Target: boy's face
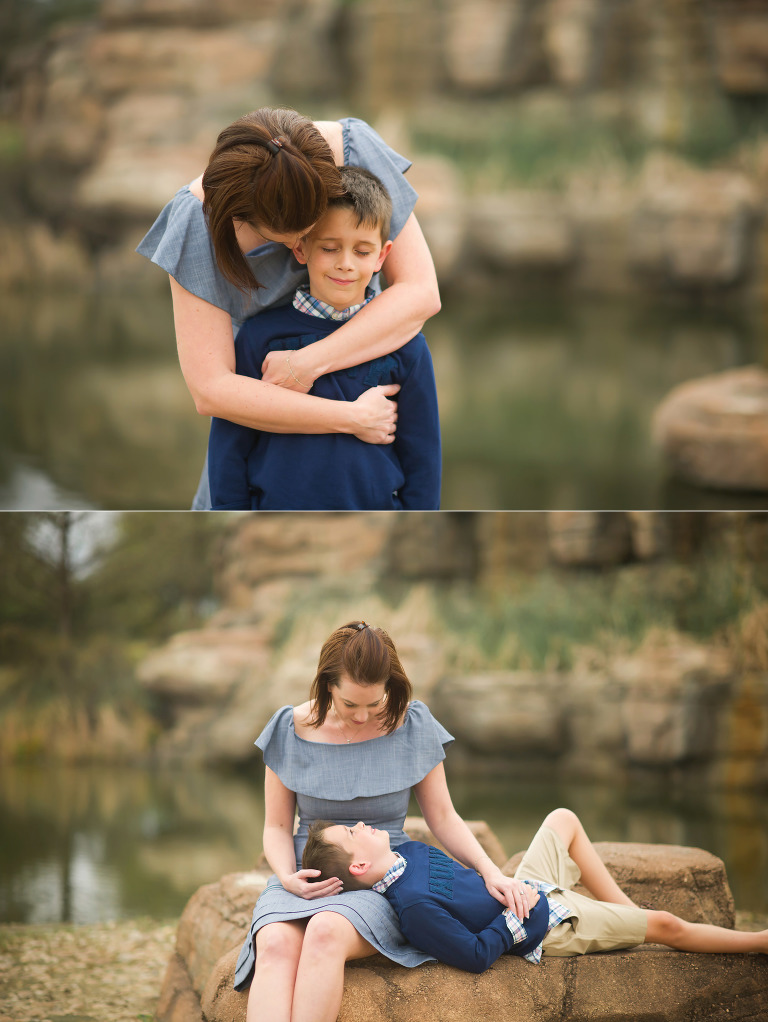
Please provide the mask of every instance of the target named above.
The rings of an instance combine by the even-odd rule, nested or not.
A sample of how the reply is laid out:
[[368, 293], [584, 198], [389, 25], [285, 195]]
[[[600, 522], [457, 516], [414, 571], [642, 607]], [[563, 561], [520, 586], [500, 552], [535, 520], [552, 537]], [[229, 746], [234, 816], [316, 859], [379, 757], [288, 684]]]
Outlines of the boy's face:
[[390, 850], [390, 841], [388, 832], [384, 830], [378, 830], [361, 822], [352, 827], [341, 825], [335, 825], [327, 828], [323, 833], [324, 840], [331, 844], [335, 844], [351, 856], [352, 863], [359, 862], [376, 862], [384, 854]]
[[309, 235], [301, 239], [294, 250], [297, 259], [308, 266], [311, 295], [339, 310], [364, 302], [365, 291], [374, 273], [380, 269], [393, 244], [389, 240], [383, 245], [378, 227], [369, 227], [356, 224], [356, 217], [353, 211], [345, 208], [332, 208], [320, 220]]

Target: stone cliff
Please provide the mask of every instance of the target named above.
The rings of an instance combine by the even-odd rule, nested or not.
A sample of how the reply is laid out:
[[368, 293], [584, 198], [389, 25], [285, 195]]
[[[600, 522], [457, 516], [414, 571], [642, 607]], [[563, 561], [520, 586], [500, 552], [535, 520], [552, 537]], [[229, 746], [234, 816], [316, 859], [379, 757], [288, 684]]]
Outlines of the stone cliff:
[[[637, 0], [618, 5], [603, 1], [453, 0], [449, 3], [329, 3], [228, 0], [213, 6], [200, 0], [102, 0], [98, 18], [59, 26], [47, 39], [14, 52], [7, 63], [1, 97], [10, 152], [20, 145], [13, 215], [3, 227], [0, 285], [38, 279], [154, 286], [162, 277], [133, 255], [133, 246], [170, 195], [202, 170], [218, 131], [236, 116], [261, 104], [291, 104], [315, 116], [360, 115], [372, 120], [389, 141], [415, 159], [411, 180], [422, 196], [418, 210], [444, 282], [460, 283], [475, 267], [514, 280], [531, 275], [593, 291], [753, 289], [763, 273], [759, 239], [768, 186], [766, 147], [761, 135], [741, 148], [731, 103], [747, 103], [768, 93], [768, 3], [713, 4], [705, 10], [672, 0], [651, 7]], [[602, 142], [586, 160], [579, 146], [596, 124], [615, 157], [627, 130], [642, 139], [640, 169], [607, 155]], [[523, 173], [524, 164], [552, 151], [560, 152], [558, 173]], [[701, 169], [661, 150], [695, 151], [728, 156]], [[562, 152], [561, 137], [572, 139], [571, 152]], [[521, 166], [504, 165], [513, 152]]]
[[[162, 706], [169, 725], [156, 748], [162, 757], [237, 762], [253, 757], [253, 738], [278, 706], [305, 699], [323, 640], [342, 622], [359, 617], [385, 625], [395, 639], [418, 698], [424, 698], [457, 739], [451, 766], [468, 773], [486, 773], [515, 764], [516, 770], [605, 779], [642, 771], [671, 781], [693, 775], [719, 787], [767, 787], [768, 783], [768, 617], [760, 607], [744, 620], [738, 641], [705, 643], [675, 632], [652, 632], [633, 649], [621, 645], [583, 650], [571, 665], [532, 670], [512, 666], [517, 635], [507, 634], [493, 667], [467, 647], [469, 636], [453, 632], [441, 599], [449, 588], [471, 602], [503, 598], [508, 587], [529, 584], [519, 570], [553, 563], [599, 567], [663, 557], [685, 542], [682, 518], [673, 515], [571, 514], [406, 516], [372, 515], [246, 516], [233, 526], [223, 552], [219, 576], [224, 605], [201, 630], [180, 634], [145, 658], [138, 669], [141, 682]], [[766, 543], [764, 516], [696, 516], [696, 525], [719, 530], [720, 541], [745, 543], [757, 553]]]

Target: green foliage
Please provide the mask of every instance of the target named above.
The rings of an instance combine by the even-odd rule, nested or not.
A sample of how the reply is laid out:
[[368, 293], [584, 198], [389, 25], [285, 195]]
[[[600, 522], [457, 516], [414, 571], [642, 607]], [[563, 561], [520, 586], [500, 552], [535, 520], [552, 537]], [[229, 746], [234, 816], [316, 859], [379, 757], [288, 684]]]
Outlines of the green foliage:
[[445, 156], [457, 166], [469, 184], [479, 190], [501, 190], [512, 185], [557, 188], [565, 185], [579, 169], [621, 168], [626, 175], [634, 173], [651, 150], [663, 149], [705, 167], [735, 155], [742, 142], [758, 134], [765, 138], [764, 122], [715, 95], [669, 97], [665, 120], [651, 132], [629, 98], [604, 109], [588, 97], [566, 101], [562, 95], [550, 96], [531, 93], [510, 99], [487, 99], [483, 102], [446, 101], [415, 111], [410, 125], [416, 149]]
[[85, 513], [53, 513], [0, 515], [0, 556], [4, 569], [0, 576], [0, 705], [38, 707], [54, 700], [76, 712], [84, 711], [93, 723], [99, 706], [106, 702], [127, 706], [143, 701], [134, 677], [134, 661], [144, 642], [156, 643], [176, 631], [196, 626], [213, 605], [213, 562], [217, 538], [225, 521], [214, 516], [189, 514], [102, 516]]
[[596, 646], [605, 651], [615, 648], [636, 648], [652, 630], [673, 630], [700, 640], [722, 639], [742, 618], [764, 601], [767, 595], [757, 574], [747, 562], [721, 554], [690, 565], [635, 565], [603, 572], [544, 571], [535, 576], [511, 575], [503, 592], [491, 599], [479, 600], [476, 593], [445, 591], [440, 596], [447, 634], [452, 635], [456, 666], [517, 669], [571, 669], [580, 648]]
[[120, 636], [159, 640], [176, 631], [196, 626], [214, 603], [214, 562], [218, 539], [226, 522], [215, 515], [183, 513], [135, 513], [121, 516], [118, 534], [113, 546], [87, 581], [85, 596], [91, 626]]

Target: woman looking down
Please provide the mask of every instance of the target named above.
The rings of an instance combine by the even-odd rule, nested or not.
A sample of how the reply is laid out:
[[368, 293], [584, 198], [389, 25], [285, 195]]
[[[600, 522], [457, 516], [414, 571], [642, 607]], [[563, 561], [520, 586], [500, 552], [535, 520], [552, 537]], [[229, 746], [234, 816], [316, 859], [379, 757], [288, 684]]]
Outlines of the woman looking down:
[[[247, 1022], [331, 1022], [337, 1017], [343, 991], [345, 961], [380, 953], [409, 968], [433, 959], [406, 942], [391, 904], [373, 891], [344, 891], [338, 878], [312, 882], [320, 871], [298, 869], [311, 822], [326, 818], [351, 826], [361, 819], [388, 832], [392, 848], [408, 840], [403, 827], [412, 790], [428, 826], [451, 855], [479, 872], [491, 894], [521, 918], [528, 916], [528, 895], [524, 884], [500, 873], [452, 805], [443, 768], [444, 747], [454, 741], [421, 701], [411, 699], [411, 687], [390, 637], [384, 631], [357, 620], [338, 629], [324, 642], [308, 702], [278, 709], [256, 741], [266, 762], [264, 852], [274, 872], [256, 905], [250, 929], [234, 972], [236, 990], [251, 986], [248, 999]], [[294, 815], [298, 809], [298, 828], [294, 836]]]

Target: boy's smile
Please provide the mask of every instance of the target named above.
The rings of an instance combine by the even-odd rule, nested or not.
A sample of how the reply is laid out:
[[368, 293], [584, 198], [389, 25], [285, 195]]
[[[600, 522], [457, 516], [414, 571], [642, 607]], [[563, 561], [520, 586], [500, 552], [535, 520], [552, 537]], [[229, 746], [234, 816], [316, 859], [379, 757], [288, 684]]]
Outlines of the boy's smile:
[[321, 219], [310, 234], [300, 240], [294, 251], [297, 259], [308, 266], [311, 295], [339, 310], [364, 302], [366, 289], [374, 273], [380, 269], [391, 247], [391, 242], [382, 243], [379, 227], [356, 224], [356, 215], [350, 208], [331, 208]]

